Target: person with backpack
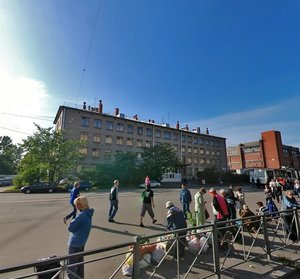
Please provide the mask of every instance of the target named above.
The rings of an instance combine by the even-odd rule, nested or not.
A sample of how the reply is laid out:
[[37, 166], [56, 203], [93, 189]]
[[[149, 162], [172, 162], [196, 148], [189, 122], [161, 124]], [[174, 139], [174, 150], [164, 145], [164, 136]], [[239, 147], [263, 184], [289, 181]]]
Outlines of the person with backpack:
[[190, 212], [190, 205], [192, 201], [192, 197], [190, 192], [187, 188], [187, 184], [186, 183], [182, 183], [182, 190], [180, 192], [179, 198], [182, 205], [184, 215], [187, 220], [187, 212], [191, 213]]

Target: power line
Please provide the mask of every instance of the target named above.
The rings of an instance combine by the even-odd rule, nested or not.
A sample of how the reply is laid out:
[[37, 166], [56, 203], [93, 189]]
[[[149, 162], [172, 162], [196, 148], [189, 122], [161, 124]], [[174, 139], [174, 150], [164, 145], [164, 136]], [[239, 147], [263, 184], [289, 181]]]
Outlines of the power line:
[[36, 119], [46, 121], [51, 121], [51, 122], [53, 121], [53, 117], [51, 116], [32, 116], [24, 115], [16, 114], [8, 113], [4, 113], [0, 112], [0, 114], [13, 116], [25, 118]]
[[92, 32], [91, 37], [89, 43], [86, 59], [84, 64], [84, 68], [83, 69], [81, 78], [78, 91], [78, 95], [77, 98], [80, 94], [81, 90], [84, 79], [87, 66], [91, 50], [94, 39], [94, 37], [97, 25], [98, 19], [101, 9], [103, 1], [104, 0], [101, 0], [99, 3], [99, 4], [95, 21], [94, 23]]
[[1, 129], [7, 130], [19, 133], [27, 135], [33, 135], [25, 132], [24, 132], [12, 129], [0, 126]]

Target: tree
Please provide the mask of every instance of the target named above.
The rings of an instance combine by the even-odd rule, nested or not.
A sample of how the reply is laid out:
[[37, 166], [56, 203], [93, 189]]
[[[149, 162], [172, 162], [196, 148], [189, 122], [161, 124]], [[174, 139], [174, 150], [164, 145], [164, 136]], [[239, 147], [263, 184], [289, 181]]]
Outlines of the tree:
[[77, 162], [80, 158], [78, 148], [80, 145], [80, 141], [69, 140], [65, 140], [61, 131], [55, 131], [51, 128], [43, 128], [36, 124], [37, 132], [23, 141], [22, 147], [25, 152], [24, 158], [21, 160], [19, 170], [19, 177], [18, 181], [22, 181], [24, 183], [32, 183], [43, 180], [43, 181], [56, 182], [64, 175], [75, 168]]
[[0, 173], [3, 174], [15, 174], [17, 171], [17, 166], [21, 158], [22, 150], [19, 146], [13, 144], [12, 139], [8, 136], [1, 136], [0, 139]]
[[93, 182], [93, 184], [100, 186], [104, 186], [112, 184], [113, 180], [118, 179], [123, 184], [131, 185], [137, 182], [141, 181], [141, 176], [138, 167], [137, 157], [135, 153], [131, 152], [121, 152], [116, 154], [113, 161], [109, 163], [105, 164], [98, 164], [97, 166], [82, 170], [81, 177], [89, 180]]
[[166, 143], [160, 143], [152, 147], [144, 147], [141, 155], [143, 162], [140, 167], [144, 175], [149, 175], [153, 179], [160, 180], [163, 173], [170, 171], [174, 171], [181, 166], [180, 160], [179, 160], [175, 151], [171, 145]]

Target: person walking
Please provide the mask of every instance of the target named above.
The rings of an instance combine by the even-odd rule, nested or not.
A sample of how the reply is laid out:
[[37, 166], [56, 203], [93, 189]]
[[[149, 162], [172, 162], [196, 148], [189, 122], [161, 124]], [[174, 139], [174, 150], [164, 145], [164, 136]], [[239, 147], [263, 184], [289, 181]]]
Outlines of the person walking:
[[225, 196], [225, 198], [227, 202], [229, 214], [229, 219], [232, 220], [236, 219], [237, 218], [236, 213], [236, 208], [235, 206], [237, 199], [235, 196], [232, 185], [230, 185], [227, 192]]
[[195, 202], [195, 212], [196, 222], [196, 226], [205, 225], [207, 219], [205, 214], [206, 208], [205, 206], [206, 202], [203, 197], [206, 192], [205, 188], [203, 187], [195, 194], [194, 198]]
[[145, 180], [145, 184], [147, 187], [147, 185], [151, 186], [151, 181], [149, 176], [146, 176]]
[[146, 188], [142, 193], [142, 202], [143, 202], [141, 211], [140, 216], [140, 227], [144, 227], [143, 220], [144, 217], [146, 212], [148, 212], [148, 213], [152, 219], [152, 223], [154, 224], [158, 221], [154, 218], [155, 216], [153, 210], [154, 206], [155, 208], [154, 199], [154, 194], [152, 190], [150, 188], [150, 184], [146, 184], [145, 182], [145, 186]]
[[244, 204], [246, 204], [245, 197], [245, 193], [243, 192], [241, 187], [237, 187], [236, 197], [238, 201], [240, 206], [239, 213], [241, 216], [241, 212]]
[[[282, 213], [283, 218], [285, 222], [285, 227], [288, 234], [290, 240], [295, 241], [297, 240], [297, 232], [296, 225], [295, 221], [293, 217], [293, 212], [284, 212], [286, 213]], [[291, 190], [287, 190], [286, 192], [286, 196], [283, 197], [282, 202], [282, 211], [290, 210], [296, 208], [300, 208], [300, 206], [296, 200], [294, 196], [294, 192]]]
[[76, 216], [77, 212], [76, 206], [74, 204], [74, 200], [78, 197], [80, 196], [79, 187], [80, 187], [80, 183], [78, 181], [76, 182], [75, 182], [73, 187], [70, 193], [70, 203], [73, 208], [73, 211], [63, 218], [63, 222], [66, 224], [68, 219], [69, 219], [72, 217], [73, 220]]
[[182, 186], [182, 190], [180, 192], [179, 198], [182, 205], [184, 215], [187, 220], [187, 212], [191, 213], [190, 212], [190, 205], [192, 201], [192, 197], [190, 192], [187, 188], [187, 184], [186, 183], [182, 183], [181, 188]]
[[[76, 218], [72, 220], [68, 227], [68, 231], [70, 232], [68, 243], [68, 254], [70, 255], [76, 253], [83, 252], [86, 243], [89, 236], [90, 231], [92, 224], [92, 217], [95, 209], [90, 209], [89, 207], [87, 198], [83, 196], [79, 196], [74, 200], [74, 204], [80, 212]], [[68, 279], [74, 279], [79, 277], [83, 279], [84, 277], [84, 264], [80, 264], [69, 268], [70, 272], [68, 272]], [[79, 263], [84, 261], [83, 256], [79, 256], [77, 257], [71, 257], [68, 261], [68, 265]], [[76, 274], [77, 276], [73, 275]]]
[[[167, 229], [168, 231], [172, 231], [180, 229], [187, 228], [187, 224], [183, 212], [170, 201], [166, 201], [167, 217]], [[183, 261], [185, 253], [186, 237], [186, 233], [185, 231], [183, 232], [179, 232], [178, 235], [178, 242], [179, 258]], [[178, 256], [177, 253], [177, 249], [173, 249], [173, 255], [177, 260]]]
[[119, 184], [119, 180], [114, 180], [114, 184], [110, 191], [109, 198], [110, 202], [110, 206], [109, 213], [108, 222], [112, 222], [115, 223], [115, 222], [114, 218], [118, 210], [119, 198], [118, 200]]

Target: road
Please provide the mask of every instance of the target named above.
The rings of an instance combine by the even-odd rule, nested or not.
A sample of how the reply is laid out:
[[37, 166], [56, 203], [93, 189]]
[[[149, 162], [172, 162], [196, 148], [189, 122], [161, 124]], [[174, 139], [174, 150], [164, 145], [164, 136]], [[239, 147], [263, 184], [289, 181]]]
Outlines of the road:
[[[68, 233], [67, 228], [62, 219], [72, 209], [68, 202], [70, 196], [66, 193], [40, 194], [3, 193], [0, 196], [0, 208], [1, 212], [0, 219], [0, 266], [5, 267], [22, 263], [30, 262], [43, 257], [51, 255], [55, 255], [62, 256], [67, 254], [67, 247]], [[157, 224], [152, 225], [150, 217], [146, 216], [144, 220], [145, 228], [139, 228], [139, 214], [141, 206], [141, 201], [140, 197], [141, 189], [134, 189], [120, 191], [120, 206], [116, 218], [117, 224], [107, 222], [107, 215], [109, 204], [107, 192], [91, 193], [86, 193], [90, 203], [90, 207], [95, 208], [95, 213], [93, 219], [93, 227], [88, 241], [86, 246], [86, 250], [94, 249], [127, 241], [131, 241], [134, 236], [140, 234], [148, 235], [165, 231], [166, 217], [165, 201], [170, 200], [179, 205], [178, 197], [180, 189], [155, 189], [155, 201], [156, 207], [154, 210], [158, 220]], [[264, 197], [263, 190], [254, 190], [249, 187], [245, 187], [246, 201], [254, 212], [257, 207], [256, 202], [260, 200], [264, 201]], [[111, 268], [108, 264], [103, 272], [109, 274]], [[205, 198], [210, 205], [211, 197], [206, 193]], [[191, 189], [192, 195], [196, 193], [197, 189]], [[115, 263], [113, 259], [111, 265], [116, 266], [120, 263]], [[211, 216], [213, 216], [209, 205], [208, 206]], [[87, 278], [92, 278], [92, 276], [87, 276]], [[104, 276], [100, 278], [108, 278]]]

